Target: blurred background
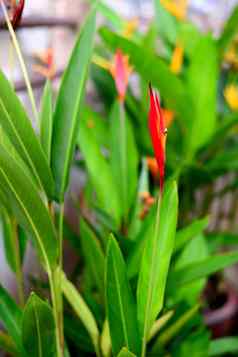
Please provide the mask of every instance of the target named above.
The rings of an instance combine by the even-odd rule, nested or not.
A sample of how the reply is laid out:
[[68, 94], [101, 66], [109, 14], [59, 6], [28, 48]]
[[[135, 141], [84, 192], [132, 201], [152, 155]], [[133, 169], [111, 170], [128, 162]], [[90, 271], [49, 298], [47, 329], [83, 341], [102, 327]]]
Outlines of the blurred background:
[[[24, 55], [35, 92], [36, 98], [40, 98], [45, 79], [39, 72], [34, 70], [35, 66], [39, 61], [39, 56], [46, 55], [50, 48], [56, 70], [55, 73], [54, 84], [57, 88], [59, 78], [64, 68], [66, 63], [75, 38], [75, 34], [80, 24], [84, 19], [87, 11], [88, 5], [86, 1], [74, 0], [43, 0], [39, 2], [26, 0], [26, 4], [22, 28], [18, 32], [18, 36]], [[234, 7], [238, 2], [237, 0], [190, 0], [188, 3], [188, 17], [203, 31], [212, 31], [214, 36], [218, 36], [226, 19], [229, 15]], [[145, 32], [154, 14], [153, 0], [105, 0], [105, 2], [112, 7], [126, 19], [128, 20], [137, 18], [141, 30]], [[30, 111], [30, 107], [24, 84], [17, 60], [13, 56], [7, 31], [1, 25], [0, 36], [0, 59], [1, 67], [4, 71], [15, 84], [16, 89]], [[3, 242], [0, 238], [0, 281], [8, 288], [14, 291], [14, 279], [10, 271], [7, 266], [2, 247]], [[24, 270], [28, 270], [31, 266], [31, 272], [34, 273], [34, 269], [38, 270], [38, 265], [35, 266], [35, 260], [32, 252], [27, 254]], [[232, 203], [232, 198], [229, 194], [224, 199], [224, 212], [227, 212]], [[226, 218], [222, 217], [220, 223], [226, 226]], [[216, 212], [216, 203], [214, 203], [213, 211]]]

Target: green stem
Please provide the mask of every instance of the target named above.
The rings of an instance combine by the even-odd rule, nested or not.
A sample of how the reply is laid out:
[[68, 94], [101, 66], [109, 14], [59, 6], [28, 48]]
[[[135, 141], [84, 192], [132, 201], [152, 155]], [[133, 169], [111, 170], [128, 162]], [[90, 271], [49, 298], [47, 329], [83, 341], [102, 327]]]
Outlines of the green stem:
[[[161, 190], [158, 197], [157, 211], [156, 216], [156, 222], [154, 232], [154, 238], [155, 240], [159, 233], [160, 223], [160, 213], [161, 207], [162, 195]], [[148, 326], [148, 323], [149, 321], [147, 317], [146, 319], [143, 334], [142, 348], [142, 352], [141, 357], [145, 357], [146, 355], [146, 350], [149, 331], [150, 326]], [[146, 314], [148, 317], [149, 310], [150, 310], [152, 295], [152, 291], [150, 291], [150, 294], [147, 302], [146, 309]], [[152, 263], [155, 261], [154, 257], [152, 257]], [[154, 249], [154, 252], [151, 253], [154, 255], [156, 253]], [[150, 280], [149, 286], [152, 286], [151, 282]]]
[[13, 235], [15, 252], [16, 272], [16, 276], [17, 286], [18, 292], [19, 302], [22, 307], [24, 306], [24, 282], [22, 269], [20, 253], [19, 239], [17, 225], [16, 221], [14, 219], [13, 224]]
[[[48, 273], [49, 279], [54, 316], [56, 328], [57, 357], [64, 357], [64, 337], [63, 314], [63, 307], [62, 284], [62, 273], [61, 275], [63, 264], [63, 231], [64, 209], [64, 204], [62, 204], [60, 208], [59, 223], [58, 229], [59, 241], [59, 265], [52, 271], [50, 268], [46, 269], [50, 272]], [[49, 211], [52, 217], [53, 222], [54, 220], [54, 207], [52, 203], [48, 203]]]
[[57, 357], [63, 357], [64, 355], [64, 346], [62, 338], [63, 333], [62, 329], [61, 320], [61, 314], [59, 300], [59, 281], [61, 281], [60, 275], [56, 268], [56, 270], [52, 272], [51, 269], [48, 273], [49, 280], [50, 286], [53, 311], [55, 321], [56, 329], [56, 339]]
[[26, 85], [32, 108], [33, 113], [36, 120], [38, 123], [38, 115], [34, 96], [32, 88], [28, 74], [27, 70], [21, 51], [16, 35], [8, 15], [6, 7], [3, 1], [4, 0], [0, 0], [2, 9], [9, 32], [18, 57], [21, 68]]
[[127, 168], [127, 148], [126, 131], [125, 112], [124, 105], [121, 101], [119, 104], [120, 112], [120, 118], [119, 116], [120, 124], [120, 138], [121, 146], [120, 144], [121, 156], [121, 172], [123, 173], [122, 178], [122, 192], [123, 198], [122, 196], [123, 203], [124, 219], [124, 223], [126, 226], [127, 220], [127, 206], [128, 190], [127, 179], [128, 175]]
[[60, 207], [59, 224], [58, 230], [59, 238], [59, 245], [60, 249], [59, 254], [59, 265], [62, 271], [63, 269], [63, 235], [64, 217], [64, 203], [62, 203]]
[[59, 268], [57, 277], [58, 287], [57, 285], [58, 291], [58, 306], [59, 322], [60, 338], [62, 349], [64, 345], [64, 330], [63, 309], [63, 305], [62, 284], [61, 273], [63, 270], [63, 237], [64, 217], [64, 203], [62, 203], [60, 207], [59, 224], [58, 231], [59, 229], [58, 235], [59, 233]]

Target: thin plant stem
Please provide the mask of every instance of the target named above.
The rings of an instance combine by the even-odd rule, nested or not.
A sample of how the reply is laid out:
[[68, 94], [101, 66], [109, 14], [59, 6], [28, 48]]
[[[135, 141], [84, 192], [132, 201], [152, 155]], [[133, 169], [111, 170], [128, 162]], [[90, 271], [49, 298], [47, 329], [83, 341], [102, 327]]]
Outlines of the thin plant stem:
[[61, 328], [61, 321], [58, 300], [59, 302], [59, 294], [58, 287], [59, 275], [56, 269], [53, 273], [50, 269], [48, 273], [48, 274], [51, 293], [52, 304], [53, 308], [54, 319], [55, 321], [56, 341], [57, 357], [63, 357], [64, 355], [64, 348], [62, 344], [62, 340], [61, 333], [62, 333]]
[[[56, 327], [56, 333], [57, 353], [57, 357], [60, 357], [64, 355], [64, 337], [63, 314], [63, 308], [62, 285], [62, 281], [63, 257], [63, 230], [64, 208], [64, 203], [60, 207], [59, 222], [58, 226], [59, 244], [59, 260], [58, 267], [52, 271], [50, 270], [49, 274], [49, 279], [51, 291], [51, 295], [53, 308]], [[48, 208], [52, 218], [52, 219], [55, 224], [55, 213], [54, 206], [52, 202], [48, 202]]]
[[16, 274], [17, 288], [18, 292], [19, 302], [22, 307], [24, 306], [24, 282], [22, 269], [20, 253], [19, 238], [17, 226], [17, 223], [14, 219], [13, 224], [13, 236], [15, 253], [16, 269]]
[[[162, 193], [161, 190], [158, 196], [157, 210], [156, 217], [156, 221], [154, 231], [154, 238], [155, 240], [159, 233], [160, 223], [160, 214], [162, 197]], [[146, 356], [146, 352], [147, 342], [149, 331], [148, 320], [147, 318], [145, 324], [144, 328], [142, 346], [142, 350], [141, 357], [145, 357]], [[146, 313], [147, 315], [150, 308], [151, 301], [151, 297], [152, 293], [151, 292], [147, 302], [146, 311]], [[152, 259], [152, 262], [154, 262], [154, 256]], [[151, 253], [155, 255], [155, 251]]]
[[128, 176], [127, 169], [127, 151], [126, 144], [127, 146], [126, 135], [126, 122], [124, 105], [121, 101], [119, 104], [119, 108], [120, 112], [119, 111], [120, 129], [120, 134], [119, 132], [121, 145], [120, 144], [121, 156], [121, 163], [120, 161], [121, 167], [121, 172], [123, 173], [122, 178], [122, 197], [124, 212], [124, 224], [126, 224], [127, 220], [127, 199], [128, 195], [127, 176]]
[[17, 38], [17, 37], [13, 28], [7, 12], [7, 10], [3, 0], [0, 0], [2, 9], [7, 26], [14, 46], [16, 51], [21, 68], [26, 85], [29, 97], [31, 104], [34, 117], [37, 122], [39, 121], [37, 109], [33, 92], [28, 74], [27, 70], [21, 51]]
[[63, 269], [63, 235], [64, 217], [64, 204], [63, 202], [60, 206], [59, 224], [59, 229], [58, 227], [59, 233], [59, 243], [60, 247], [59, 258], [59, 264], [61, 269]]
[[58, 286], [59, 302], [58, 300], [59, 308], [59, 321], [60, 327], [59, 325], [61, 337], [61, 345], [64, 346], [64, 332], [63, 309], [63, 305], [62, 286], [61, 271], [63, 271], [63, 237], [64, 217], [64, 203], [62, 203], [60, 207], [59, 224], [58, 231], [59, 229], [58, 235], [59, 233], [59, 267], [58, 282]]

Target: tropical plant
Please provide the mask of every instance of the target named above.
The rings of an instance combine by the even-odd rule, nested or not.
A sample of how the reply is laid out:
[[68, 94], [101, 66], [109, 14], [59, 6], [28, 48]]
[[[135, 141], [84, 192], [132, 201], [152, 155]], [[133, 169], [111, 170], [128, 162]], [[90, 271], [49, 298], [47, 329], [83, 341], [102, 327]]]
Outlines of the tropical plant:
[[[21, 63], [35, 115], [38, 120], [38, 128], [34, 130], [26, 110], [3, 72], [0, 72], [0, 178], [1, 220], [7, 260], [16, 278], [18, 289], [18, 304], [4, 287], [0, 285], [0, 319], [4, 328], [0, 333], [0, 347], [12, 356], [92, 356], [103, 357], [188, 356], [220, 356], [226, 353], [237, 353], [238, 345], [236, 336], [211, 341], [211, 334], [204, 322], [202, 311], [206, 301], [202, 294], [208, 278], [212, 274], [238, 262], [238, 251], [218, 252], [221, 241], [216, 234], [211, 243], [207, 238], [208, 217], [192, 217], [193, 203], [188, 197], [201, 185], [211, 182], [219, 175], [235, 170], [235, 136], [232, 130], [237, 120], [236, 113], [225, 115], [228, 108], [223, 105], [218, 116], [217, 105], [218, 79], [224, 74], [221, 65], [224, 54], [234, 38], [237, 25], [237, 7], [229, 20], [219, 40], [215, 40], [209, 35], [200, 33], [192, 24], [178, 21], [163, 8], [159, 1], [155, 1], [158, 19], [145, 36], [137, 31], [130, 40], [104, 26], [99, 32], [104, 41], [113, 51], [113, 61], [104, 60], [110, 54], [101, 43], [94, 46], [96, 27], [96, 13], [101, 12], [121, 32], [125, 25], [123, 20], [101, 2], [94, 5], [78, 36], [54, 103], [51, 82], [47, 81], [42, 97], [41, 108], [37, 110], [18, 42], [5, 8], [1, 2], [9, 29]], [[22, 269], [26, 244], [30, 241], [37, 253], [38, 259], [48, 277], [46, 282], [32, 281], [33, 291], [26, 300]], [[79, 231], [68, 224], [65, 207], [72, 165], [87, 178], [79, 199], [76, 192], [71, 193], [71, 200], [80, 219]], [[89, 72], [105, 105], [99, 114], [85, 103], [85, 88]], [[67, 276], [63, 268], [63, 240], [68, 240], [80, 258], [74, 272]], [[183, 47], [185, 60], [180, 74], [175, 74], [169, 67], [172, 50], [178, 42], [182, 44], [177, 51], [179, 59]], [[132, 70], [139, 75], [140, 95], [136, 97], [128, 86]], [[166, 131], [166, 111], [161, 109], [160, 102], [177, 118]], [[164, 51], [158, 57], [156, 38], [159, 33]], [[148, 171], [153, 167], [146, 158], [147, 154], [155, 156], [153, 176]], [[179, 68], [175, 60], [172, 68]], [[161, 101], [158, 96], [155, 87], [159, 90]]]

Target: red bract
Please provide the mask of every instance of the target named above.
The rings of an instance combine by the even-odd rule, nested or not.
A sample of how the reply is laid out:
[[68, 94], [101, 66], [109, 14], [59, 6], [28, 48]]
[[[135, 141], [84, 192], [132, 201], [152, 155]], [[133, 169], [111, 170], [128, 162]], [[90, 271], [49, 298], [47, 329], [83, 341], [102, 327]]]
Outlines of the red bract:
[[115, 81], [116, 86], [119, 96], [119, 100], [123, 102], [125, 98], [127, 88], [130, 74], [131, 74], [132, 70], [131, 66], [129, 64], [128, 56], [123, 55], [122, 50], [118, 49], [115, 54], [113, 63], [111, 66], [110, 71]]
[[165, 122], [160, 105], [159, 101], [158, 96], [152, 89], [151, 85], [149, 86], [150, 98], [149, 124], [149, 128], [153, 146], [155, 155], [159, 170], [160, 178], [160, 189], [162, 194], [164, 184], [165, 162], [165, 154], [166, 138], [167, 130], [165, 126]]
[[22, 15], [25, 3], [25, 1], [23, 0], [11, 0], [10, 11], [11, 14], [10, 17], [11, 22], [14, 29], [16, 29], [19, 24], [21, 20]]

